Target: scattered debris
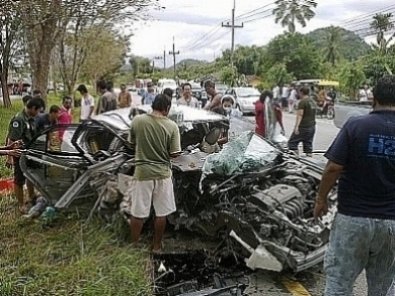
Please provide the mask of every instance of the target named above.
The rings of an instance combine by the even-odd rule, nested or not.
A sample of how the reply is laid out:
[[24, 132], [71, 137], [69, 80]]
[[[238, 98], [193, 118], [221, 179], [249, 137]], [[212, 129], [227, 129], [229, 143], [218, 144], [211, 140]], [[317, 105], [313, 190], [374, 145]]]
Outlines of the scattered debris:
[[[329, 196], [329, 212], [317, 224], [313, 218], [313, 207], [323, 169], [322, 162], [300, 158], [277, 148], [262, 138], [249, 132], [243, 133], [224, 147], [219, 153], [208, 154], [209, 149], [202, 149], [202, 142], [206, 146], [216, 142], [214, 129], [229, 123], [225, 117], [207, 111], [180, 106], [175, 106], [175, 119], [180, 129], [183, 154], [172, 161], [174, 186], [178, 211], [167, 219], [176, 231], [186, 230], [198, 235], [203, 243], [208, 239], [217, 242], [217, 247], [203, 254], [187, 252], [181, 253], [174, 249], [172, 253], [155, 256], [156, 267], [155, 282], [158, 288], [157, 295], [177, 295], [176, 292], [187, 295], [243, 295], [243, 282], [234, 279], [237, 271], [220, 267], [230, 258], [245, 270], [261, 269], [278, 271], [289, 270], [299, 272], [322, 262], [336, 207], [335, 189]], [[57, 210], [66, 209], [72, 205], [80, 208], [87, 205], [91, 216], [97, 213], [109, 223], [119, 210], [127, 217], [130, 199], [129, 182], [134, 170], [133, 152], [127, 140], [130, 122], [130, 110], [123, 109], [103, 114], [78, 126], [56, 127], [52, 129], [62, 129], [63, 140], [59, 151], [51, 152], [45, 148], [46, 139], [53, 130], [43, 132], [21, 157], [21, 167], [25, 175]], [[50, 220], [56, 209], [47, 207], [44, 215]], [[194, 262], [197, 257], [202, 262]], [[141, 112], [148, 112], [142, 107]]]
[[158, 296], [165, 296], [181, 295], [188, 296], [219, 295], [228, 296], [245, 295], [244, 291], [248, 285], [247, 269], [239, 264], [234, 265], [234, 261], [227, 261], [217, 262], [201, 249], [200, 251], [163, 253], [154, 255], [153, 260], [155, 267], [154, 283], [155, 285], [154, 294]]

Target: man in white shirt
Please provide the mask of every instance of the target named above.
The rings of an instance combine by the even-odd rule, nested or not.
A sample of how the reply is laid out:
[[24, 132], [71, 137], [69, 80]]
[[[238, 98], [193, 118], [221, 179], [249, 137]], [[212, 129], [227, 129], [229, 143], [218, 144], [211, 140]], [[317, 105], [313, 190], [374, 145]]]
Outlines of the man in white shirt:
[[81, 109], [80, 120], [82, 121], [90, 119], [90, 118], [93, 113], [95, 104], [94, 102], [94, 98], [89, 94], [87, 89], [85, 85], [84, 86], [83, 84], [78, 86], [77, 91], [79, 91], [82, 97], [81, 100]]
[[368, 101], [373, 99], [373, 96], [371, 90], [370, 90], [368, 85], [364, 85], [364, 87], [359, 90], [359, 95], [358, 93], [359, 101], [363, 102], [364, 101]]
[[191, 107], [198, 108], [199, 102], [196, 98], [192, 96], [192, 88], [191, 84], [187, 82], [182, 85], [182, 96], [178, 101], [177, 99], [177, 104], [180, 105], [190, 106]]

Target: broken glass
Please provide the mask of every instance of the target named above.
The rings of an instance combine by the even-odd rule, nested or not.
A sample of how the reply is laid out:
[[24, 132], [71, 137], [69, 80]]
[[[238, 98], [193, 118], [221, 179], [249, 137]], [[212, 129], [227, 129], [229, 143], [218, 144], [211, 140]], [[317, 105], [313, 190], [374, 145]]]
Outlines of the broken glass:
[[215, 174], [229, 176], [234, 174], [246, 172], [254, 170], [258, 170], [273, 162], [278, 156], [280, 152], [277, 149], [262, 138], [250, 131], [243, 133], [237, 138], [227, 144], [219, 153], [213, 154], [208, 156], [203, 167], [203, 175]]

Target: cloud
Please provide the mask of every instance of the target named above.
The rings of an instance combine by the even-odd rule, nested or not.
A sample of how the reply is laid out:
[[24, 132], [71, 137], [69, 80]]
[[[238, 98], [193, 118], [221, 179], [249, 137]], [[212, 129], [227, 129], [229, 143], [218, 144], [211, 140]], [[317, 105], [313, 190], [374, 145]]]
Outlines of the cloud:
[[[188, 58], [193, 58], [205, 60], [212, 60], [220, 55], [223, 50], [230, 47], [231, 41], [230, 29], [220, 27], [220, 22], [230, 19], [233, 0], [162, 0], [160, 4], [167, 8], [159, 11], [152, 11], [153, 21], [139, 23], [135, 26], [134, 35], [131, 40], [133, 54], [151, 57], [163, 54], [164, 47], [167, 53], [172, 49], [172, 38], [175, 37], [176, 50], [180, 50], [177, 60]], [[347, 26], [351, 29], [356, 28], [362, 24], [366, 26], [374, 12], [387, 8], [395, 13], [395, 5], [393, 0], [330, 0], [319, 0], [315, 18], [310, 21], [305, 28], [297, 27], [298, 31], [305, 33], [321, 27], [333, 25]], [[244, 28], [235, 30], [235, 44], [246, 45], [264, 45], [277, 35], [285, 31], [279, 24], [275, 24], [271, 11], [274, 5], [269, 5], [273, 1], [251, 0], [236, 0], [236, 16], [244, 15], [244, 18], [237, 18], [237, 24], [244, 20]], [[172, 57], [167, 54], [168, 66], [172, 65]], [[255, 21], [245, 22], [252, 19]]]

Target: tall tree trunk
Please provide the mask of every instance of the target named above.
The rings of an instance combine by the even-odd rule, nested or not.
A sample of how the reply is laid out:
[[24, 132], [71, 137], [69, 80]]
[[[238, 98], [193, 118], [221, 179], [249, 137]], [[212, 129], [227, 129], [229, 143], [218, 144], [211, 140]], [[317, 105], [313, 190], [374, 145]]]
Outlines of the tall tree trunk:
[[6, 107], [8, 108], [12, 106], [10, 98], [9, 93], [7, 82], [8, 75], [5, 70], [4, 72], [0, 73], [0, 78], [2, 89], [3, 103], [4, 107]]
[[[61, 0], [40, 1], [42, 2], [35, 1], [23, 0], [23, 4], [25, 8], [23, 19], [26, 39], [28, 43], [27, 48], [29, 56], [32, 74], [32, 89], [38, 89], [42, 92], [44, 100], [46, 100], [52, 51], [56, 44], [59, 34], [58, 18], [57, 15], [59, 13], [61, 6]], [[36, 14], [30, 15], [29, 13], [30, 8]]]
[[37, 89], [41, 91], [44, 99], [46, 99], [48, 87], [48, 81], [50, 65], [51, 49], [47, 51], [43, 49], [37, 56], [31, 57], [32, 73], [32, 84], [33, 90]]

